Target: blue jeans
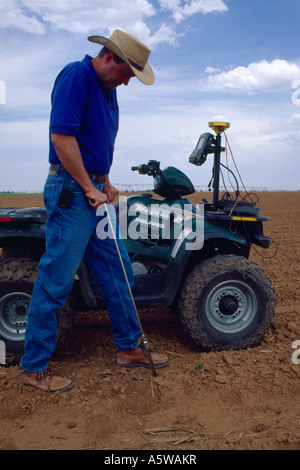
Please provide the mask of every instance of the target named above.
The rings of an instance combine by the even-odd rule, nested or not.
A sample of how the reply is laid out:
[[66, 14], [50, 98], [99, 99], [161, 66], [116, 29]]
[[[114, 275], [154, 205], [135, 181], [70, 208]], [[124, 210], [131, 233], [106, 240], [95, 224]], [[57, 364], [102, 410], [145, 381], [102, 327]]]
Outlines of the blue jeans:
[[[81, 259], [85, 257], [94, 279], [99, 285], [106, 300], [116, 348], [120, 350], [129, 350], [137, 347], [137, 342], [141, 334], [128, 291], [114, 242], [112, 238], [99, 239], [96, 233], [96, 228], [100, 219], [95, 210], [90, 205], [81, 188], [68, 173], [58, 173], [54, 175], [49, 175], [44, 188], [44, 201], [48, 216], [46, 227], [46, 251], [39, 263], [39, 276], [34, 285], [25, 337], [25, 350], [20, 366], [24, 371], [37, 372], [44, 370], [48, 367], [47, 362], [55, 349], [57, 324], [56, 309], [62, 308], [72, 287]], [[59, 195], [64, 184], [74, 190], [71, 206], [67, 208], [62, 208], [58, 205]], [[130, 285], [133, 286], [133, 276], [130, 260], [122, 241], [118, 239], [119, 247]], [[94, 185], [101, 190], [102, 186], [93, 181]]]

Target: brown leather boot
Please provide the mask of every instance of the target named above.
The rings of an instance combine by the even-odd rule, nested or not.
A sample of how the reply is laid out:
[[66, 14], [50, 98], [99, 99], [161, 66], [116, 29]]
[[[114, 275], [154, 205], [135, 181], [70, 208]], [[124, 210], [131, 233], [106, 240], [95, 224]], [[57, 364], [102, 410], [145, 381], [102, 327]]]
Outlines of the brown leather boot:
[[[126, 351], [117, 351], [117, 364], [121, 367], [131, 368], [136, 367], [143, 367], [150, 368], [150, 365], [145, 348], [142, 342], [139, 342], [139, 345], [137, 349]], [[155, 368], [160, 368], [165, 367], [171, 362], [165, 354], [151, 353], [153, 364]]]
[[41, 372], [34, 373], [22, 371], [22, 381], [25, 386], [29, 386], [37, 388], [44, 391], [52, 392], [61, 391], [65, 391], [69, 390], [74, 386], [73, 382], [69, 379], [56, 376], [52, 373], [50, 369], [47, 369]]

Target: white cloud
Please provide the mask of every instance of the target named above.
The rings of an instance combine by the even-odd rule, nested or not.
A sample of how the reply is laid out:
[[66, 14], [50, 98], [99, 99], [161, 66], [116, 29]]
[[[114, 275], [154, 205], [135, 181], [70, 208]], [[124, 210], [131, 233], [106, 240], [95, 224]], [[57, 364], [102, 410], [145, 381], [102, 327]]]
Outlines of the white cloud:
[[221, 72], [221, 70], [217, 68], [211, 67], [207, 66], [209, 67], [206, 67], [204, 73], [208, 74], [212, 74]]
[[145, 19], [155, 14], [155, 10], [151, 3], [147, 0], [132, 0], [128, 3], [121, 0], [87, 0], [53, 0], [50, 2], [42, 0], [1, 0], [1, 5], [0, 10], [2, 19], [1, 26], [3, 28], [10, 26], [18, 28], [29, 33], [39, 33], [41, 34], [46, 32], [46, 25], [50, 25], [54, 29], [58, 29], [68, 31], [74, 33], [86, 33], [107, 30], [112, 30], [118, 25], [123, 25], [135, 32], [136, 29], [140, 29], [141, 24], [145, 26]]
[[0, 7], [0, 28], [2, 29], [12, 27], [19, 29], [27, 33], [40, 35], [45, 33], [46, 29], [44, 25], [35, 17], [26, 15], [22, 10], [22, 4], [17, 0], [1, 0]]
[[179, 23], [186, 18], [194, 15], [200, 13], [204, 14], [218, 12], [227, 12], [228, 8], [222, 0], [160, 0], [159, 1], [163, 10], [171, 11], [174, 19], [178, 23]]
[[290, 89], [293, 82], [296, 78], [300, 76], [300, 66], [294, 63], [281, 59], [276, 59], [270, 62], [265, 60], [256, 63], [252, 63], [247, 66], [240, 66], [228, 72], [219, 72], [211, 75], [201, 81], [201, 85], [206, 89], [211, 90], [252, 92], [257, 91], [269, 91], [276, 92]]
[[168, 25], [164, 23], [163, 23], [156, 32], [153, 36], [148, 35], [150, 36], [147, 38], [145, 38], [145, 42], [150, 46], [148, 47], [154, 48], [158, 45], [164, 43], [166, 43], [174, 46], [178, 45], [178, 39], [184, 35], [177, 32], [176, 31], [172, 25]]
[[32, 11], [42, 16], [44, 21], [48, 21], [54, 29], [60, 29], [76, 33], [87, 33], [94, 31], [112, 30], [118, 25], [123, 25], [135, 33], [140, 29], [141, 24], [145, 25], [145, 19], [155, 14], [153, 6], [146, 0], [135, 0], [128, 2], [121, 0], [110, 0], [110, 3], [105, 0], [89, 0], [88, 3], [83, 0], [63, 0], [53, 0], [49, 3], [42, 0], [23, 0], [24, 4], [29, 4]]
[[[160, 0], [161, 9], [169, 14], [163, 20], [159, 18], [160, 10], [155, 8], [153, 0], [132, 0], [128, 1], [120, 0], [56, 0], [49, 1], [41, 0], [1, 0], [0, 9], [1, 20], [0, 25], [2, 29], [10, 27], [32, 34], [45, 34], [48, 29], [66, 31], [72, 33], [88, 34], [93, 33], [103, 34], [110, 33], [117, 27], [137, 36], [152, 48], [162, 43], [177, 45], [178, 38], [184, 35], [177, 31], [174, 23], [179, 23], [186, 18], [199, 13], [207, 13], [227, 11], [227, 7], [222, 0], [192, 0], [188, 1], [176, 0]], [[148, 23], [153, 16], [156, 21], [151, 30]]]

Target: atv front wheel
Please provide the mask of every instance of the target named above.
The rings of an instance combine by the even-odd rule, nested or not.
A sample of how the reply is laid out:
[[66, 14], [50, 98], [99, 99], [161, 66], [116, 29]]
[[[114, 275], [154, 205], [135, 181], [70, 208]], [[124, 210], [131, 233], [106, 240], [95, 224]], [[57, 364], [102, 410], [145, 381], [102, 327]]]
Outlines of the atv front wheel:
[[[38, 275], [38, 261], [26, 258], [11, 258], [0, 263], [0, 339], [5, 345], [6, 358], [5, 365], [15, 364], [19, 362], [24, 352], [25, 334], [27, 324], [30, 300], [35, 280]], [[71, 296], [69, 296], [64, 307], [56, 312], [58, 321], [56, 343], [56, 351], [62, 349], [73, 327], [74, 311]]]
[[262, 269], [248, 259], [233, 255], [218, 255], [193, 268], [184, 285], [179, 300], [179, 316], [184, 330], [194, 343], [206, 350], [217, 350], [240, 349], [252, 346], [260, 340], [269, 328], [275, 312], [275, 298], [273, 289], [270, 281]]

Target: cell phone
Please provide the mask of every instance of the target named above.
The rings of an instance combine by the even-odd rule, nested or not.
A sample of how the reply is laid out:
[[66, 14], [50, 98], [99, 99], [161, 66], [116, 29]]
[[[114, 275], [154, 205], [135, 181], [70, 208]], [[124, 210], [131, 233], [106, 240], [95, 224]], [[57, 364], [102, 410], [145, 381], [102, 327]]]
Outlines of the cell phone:
[[58, 203], [62, 208], [66, 208], [70, 207], [73, 197], [74, 190], [71, 188], [63, 186], [61, 191]]

